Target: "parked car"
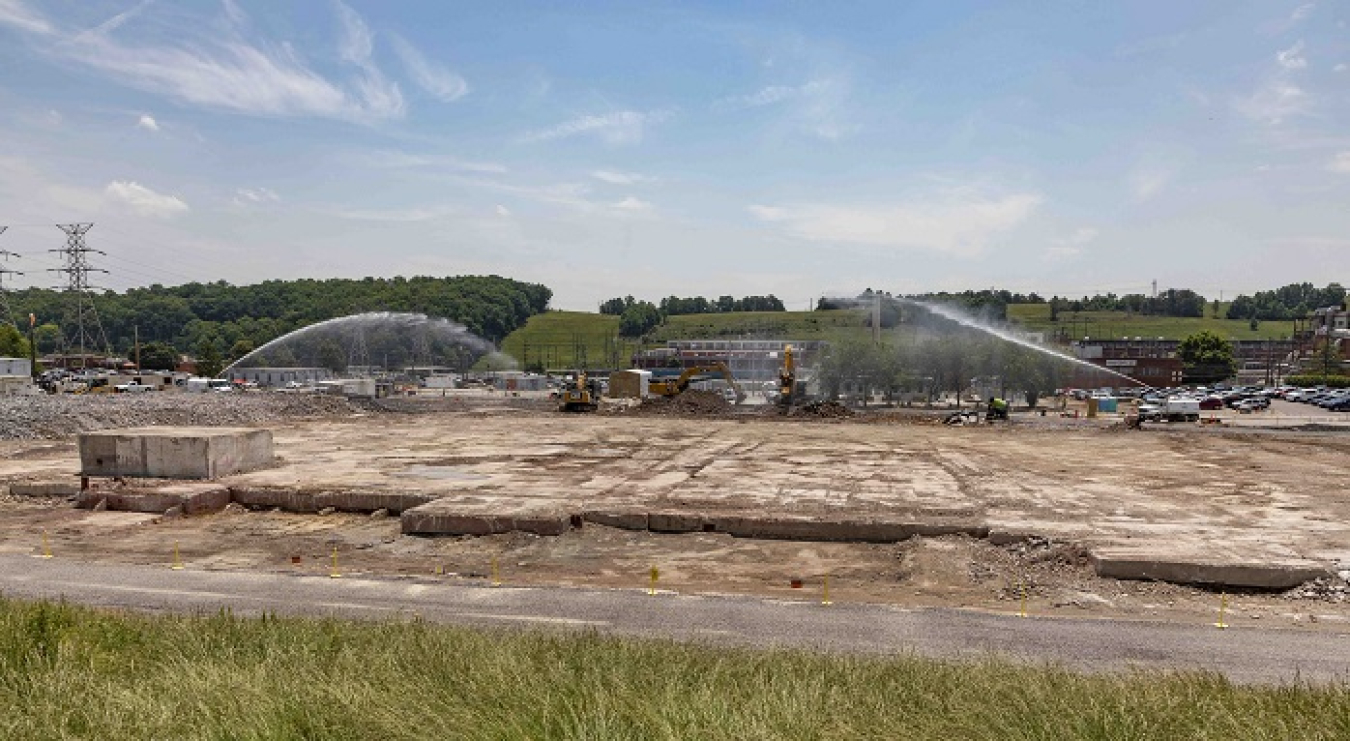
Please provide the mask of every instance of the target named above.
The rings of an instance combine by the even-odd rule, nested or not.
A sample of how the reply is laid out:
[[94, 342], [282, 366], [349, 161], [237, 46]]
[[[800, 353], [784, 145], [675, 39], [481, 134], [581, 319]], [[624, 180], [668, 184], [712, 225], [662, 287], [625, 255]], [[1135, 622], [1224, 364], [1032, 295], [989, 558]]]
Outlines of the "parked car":
[[1222, 398], [1214, 396], [1210, 396], [1201, 400], [1199, 406], [1201, 410], [1209, 411], [1210, 410], [1219, 410], [1223, 409], [1224, 405]]

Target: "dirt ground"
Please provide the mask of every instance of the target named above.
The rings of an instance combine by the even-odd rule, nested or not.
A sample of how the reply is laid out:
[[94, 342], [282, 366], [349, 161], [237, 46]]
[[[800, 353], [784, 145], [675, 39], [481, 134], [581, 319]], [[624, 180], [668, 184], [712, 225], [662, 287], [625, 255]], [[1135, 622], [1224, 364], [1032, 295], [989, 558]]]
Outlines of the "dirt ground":
[[[67, 499], [6, 496], [0, 502], [0, 553], [50, 553], [64, 559], [170, 566], [176, 548], [185, 568], [328, 574], [336, 549], [339, 572], [462, 582], [642, 589], [649, 586], [649, 569], [659, 568], [658, 588], [688, 593], [737, 593], [805, 600], [822, 600], [827, 576], [830, 599], [1057, 615], [1215, 622], [1222, 598], [1217, 590], [1154, 582], [1099, 578], [1088, 561], [1089, 547], [1310, 559], [1337, 570], [1350, 569], [1350, 498], [1345, 489], [1350, 434], [1202, 429], [1130, 432], [1108, 423], [1025, 417], [1006, 427], [949, 428], [927, 420], [868, 415], [812, 420], [737, 413], [718, 416], [565, 415], [510, 406], [462, 405], [289, 423], [274, 430], [281, 465], [227, 481], [308, 490], [397, 488], [457, 496], [615, 501], [715, 509], [732, 507], [794, 512], [962, 513], [1032, 536], [1008, 546], [962, 535], [914, 538], [894, 545], [741, 539], [722, 533], [659, 534], [587, 524], [557, 537], [515, 533], [478, 537], [402, 536], [398, 517], [343, 513], [297, 514], [232, 506], [220, 514], [184, 517], [76, 510]], [[1284, 593], [1248, 592], [1224, 596], [1227, 622], [1344, 630], [1350, 617], [1345, 579], [1333, 576]], [[79, 460], [73, 440], [0, 443], [0, 482], [75, 476]]]

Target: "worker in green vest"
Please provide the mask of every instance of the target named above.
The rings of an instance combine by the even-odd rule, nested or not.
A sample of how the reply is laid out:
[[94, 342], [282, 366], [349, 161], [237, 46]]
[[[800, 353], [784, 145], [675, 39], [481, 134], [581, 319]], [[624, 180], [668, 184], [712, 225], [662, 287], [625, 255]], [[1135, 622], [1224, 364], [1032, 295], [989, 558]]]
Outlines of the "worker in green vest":
[[1008, 420], [1008, 404], [1006, 400], [995, 397], [990, 397], [988, 401], [986, 419], [990, 421], [999, 419]]

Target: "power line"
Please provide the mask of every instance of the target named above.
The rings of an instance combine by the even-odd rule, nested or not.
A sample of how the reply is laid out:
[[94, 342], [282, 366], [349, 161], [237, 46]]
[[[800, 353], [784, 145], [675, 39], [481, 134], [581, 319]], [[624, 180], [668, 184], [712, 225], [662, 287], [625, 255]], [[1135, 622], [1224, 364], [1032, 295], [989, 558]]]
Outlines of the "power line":
[[[14, 318], [8, 300], [8, 290], [4, 284], [8, 275], [24, 275], [23, 272], [0, 267], [0, 308], [6, 321], [17, 328], [17, 323]], [[11, 257], [22, 257], [17, 253], [0, 249], [0, 259], [7, 263]], [[4, 233], [9, 227], [0, 225], [0, 234]]]
[[[67, 235], [66, 247], [49, 252], [60, 253], [64, 266], [48, 270], [66, 275], [67, 283], [64, 289], [69, 298], [67, 312], [71, 319], [63, 329], [63, 338], [68, 353], [72, 344], [78, 347], [81, 367], [86, 364], [86, 349], [90, 344], [102, 348], [105, 354], [110, 354], [107, 337], [102, 328], [93, 302], [92, 289], [88, 279], [89, 273], [94, 272], [108, 274], [106, 270], [92, 267], [88, 260], [89, 254], [107, 255], [102, 251], [90, 248], [85, 244], [84, 236], [93, 227], [93, 223], [57, 224], [57, 227]], [[72, 323], [74, 327], [73, 343], [70, 333]]]

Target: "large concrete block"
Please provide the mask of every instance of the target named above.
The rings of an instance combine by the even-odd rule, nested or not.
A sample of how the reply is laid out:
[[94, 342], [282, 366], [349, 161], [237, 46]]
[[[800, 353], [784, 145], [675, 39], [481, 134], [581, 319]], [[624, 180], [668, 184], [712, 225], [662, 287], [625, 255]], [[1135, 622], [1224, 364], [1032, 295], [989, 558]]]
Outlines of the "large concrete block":
[[1098, 576], [1122, 579], [1164, 581], [1174, 583], [1279, 590], [1288, 589], [1329, 574], [1329, 568], [1314, 562], [1302, 561], [1226, 562], [1178, 558], [1177, 554], [1159, 554], [1156, 558], [1136, 551], [1118, 552], [1108, 550], [1098, 551], [1094, 549], [1091, 559]]
[[183, 513], [189, 515], [205, 514], [222, 510], [230, 503], [230, 491], [222, 485], [206, 483], [190, 483], [169, 485], [152, 488], [93, 489], [81, 492], [76, 503], [77, 507], [92, 508], [102, 501], [108, 510], [117, 511], [151, 513], [162, 513], [173, 507], [180, 507]]
[[67, 481], [17, 481], [9, 483], [9, 493], [14, 496], [43, 497], [66, 497], [79, 495], [81, 489], [79, 480], [74, 479]]
[[915, 534], [916, 525], [909, 522], [786, 514], [782, 515], [762, 514], [726, 515], [717, 518], [716, 529], [736, 537], [770, 539], [816, 541], [893, 543], [907, 540]]
[[536, 500], [514, 501], [503, 498], [490, 500], [474, 497], [447, 497], [403, 511], [401, 517], [402, 533], [407, 534], [448, 535], [486, 535], [517, 531], [545, 535], [559, 535], [571, 529], [573, 513], [559, 502], [551, 500]]
[[184, 479], [211, 479], [271, 465], [274, 457], [272, 435], [268, 429], [165, 427], [161, 428], [137, 428], [83, 433], [79, 435], [81, 474], [89, 476], [177, 478]]
[[582, 517], [585, 522], [621, 529], [643, 531], [648, 530], [648, 513], [644, 510], [615, 508], [617, 509], [593, 509], [583, 512]]
[[648, 529], [653, 532], [670, 533], [676, 533], [695, 532], [703, 530], [707, 521], [703, 512], [675, 511], [656, 511], [648, 513]]
[[346, 512], [362, 512], [367, 513], [382, 509], [395, 514], [437, 500], [439, 495], [396, 492], [359, 491], [299, 491], [287, 488], [264, 486], [231, 486], [230, 490], [233, 501], [246, 506], [257, 507], [278, 507], [285, 511], [301, 513], [312, 513], [330, 507]]

